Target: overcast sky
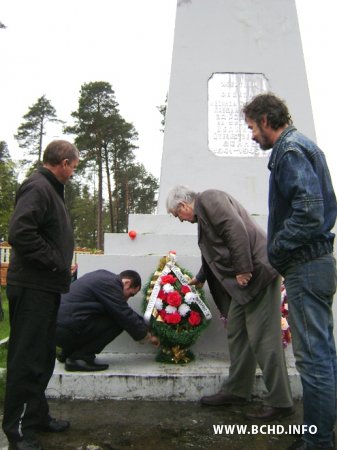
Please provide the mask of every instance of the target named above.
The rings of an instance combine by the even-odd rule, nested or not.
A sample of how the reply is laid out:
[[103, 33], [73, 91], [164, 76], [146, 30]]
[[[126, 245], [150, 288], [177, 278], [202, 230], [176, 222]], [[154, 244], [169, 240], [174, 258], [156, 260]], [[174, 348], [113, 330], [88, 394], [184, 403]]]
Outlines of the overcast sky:
[[[81, 84], [94, 81], [108, 81], [114, 89], [121, 114], [128, 122], [132, 122], [139, 134], [137, 155], [148, 171], [159, 177], [162, 149], [161, 116], [156, 107], [164, 103], [168, 89], [173, 40], [176, 0], [54, 0], [1, 0], [0, 21], [7, 26], [7, 30], [0, 30], [1, 79], [0, 88], [0, 140], [7, 141], [12, 158], [18, 158], [21, 151], [13, 137], [22, 121], [22, 117], [41, 95], [45, 95], [56, 109], [59, 118], [71, 122], [70, 113], [76, 110]], [[335, 138], [337, 94], [337, 0], [296, 0], [318, 143], [326, 153], [336, 187], [337, 145]], [[61, 129], [53, 129], [45, 144], [55, 136], [61, 136]]]

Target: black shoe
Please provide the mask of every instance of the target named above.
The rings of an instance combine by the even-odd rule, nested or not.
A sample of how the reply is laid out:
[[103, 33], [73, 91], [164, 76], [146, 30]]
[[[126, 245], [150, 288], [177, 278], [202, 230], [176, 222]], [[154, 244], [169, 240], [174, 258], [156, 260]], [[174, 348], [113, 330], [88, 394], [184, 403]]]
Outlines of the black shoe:
[[46, 424], [44, 424], [39, 426], [39, 430], [46, 432], [62, 432], [67, 430], [70, 426], [70, 422], [65, 420], [58, 420], [54, 418], [53, 418]]
[[265, 422], [275, 420], [286, 417], [291, 415], [295, 413], [293, 407], [273, 407], [264, 405], [255, 412], [245, 414], [245, 417], [250, 420], [261, 420]]
[[222, 391], [218, 393], [213, 395], [207, 396], [202, 397], [200, 400], [201, 404], [209, 406], [224, 406], [239, 405], [243, 405], [247, 404], [247, 400], [245, 398], [234, 395], [227, 394]]
[[66, 359], [66, 355], [63, 349], [57, 349], [56, 354], [56, 359], [61, 363], [65, 363]]
[[75, 360], [70, 358], [67, 358], [65, 364], [65, 370], [68, 371], [83, 371], [87, 372], [96, 371], [102, 371], [108, 369], [109, 365], [107, 364], [100, 364], [93, 362], [88, 362], [84, 360], [78, 359]]
[[15, 442], [10, 442], [9, 449], [10, 450], [43, 450], [43, 449], [40, 443], [35, 439], [23, 439], [23, 440]]

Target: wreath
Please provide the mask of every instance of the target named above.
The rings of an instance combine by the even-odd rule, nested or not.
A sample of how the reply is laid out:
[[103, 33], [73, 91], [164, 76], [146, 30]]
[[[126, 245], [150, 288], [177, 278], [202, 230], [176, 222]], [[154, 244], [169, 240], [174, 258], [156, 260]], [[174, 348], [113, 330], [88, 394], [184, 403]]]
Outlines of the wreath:
[[176, 264], [176, 255], [175, 251], [170, 251], [166, 257], [161, 258], [157, 269], [143, 289], [144, 296], [143, 305], [145, 321], [149, 324], [151, 332], [160, 339], [160, 349], [156, 358], [157, 362], [174, 363], [187, 363], [194, 359], [194, 353], [188, 348], [194, 344], [202, 332], [207, 326], [212, 316], [206, 304], [204, 291], [188, 284], [192, 277], [191, 273]]
[[286, 290], [284, 283], [282, 283], [281, 288], [281, 322], [282, 342], [283, 348], [286, 348], [291, 341], [291, 335], [290, 326], [288, 320], [288, 300]]

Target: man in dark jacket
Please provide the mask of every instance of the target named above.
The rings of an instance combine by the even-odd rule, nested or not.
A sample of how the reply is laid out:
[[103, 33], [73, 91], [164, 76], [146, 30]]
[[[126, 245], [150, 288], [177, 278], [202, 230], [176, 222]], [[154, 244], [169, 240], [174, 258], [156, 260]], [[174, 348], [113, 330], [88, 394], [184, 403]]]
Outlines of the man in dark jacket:
[[[337, 214], [337, 204], [331, 178], [324, 154], [316, 144], [301, 133], [294, 127], [286, 104], [272, 93], [259, 95], [246, 104], [243, 110], [248, 127], [252, 133], [252, 138], [264, 150], [272, 149], [268, 167], [270, 171], [269, 197], [268, 240], [268, 254], [271, 264], [284, 276], [289, 305], [289, 315], [296, 366], [300, 374], [303, 390], [303, 420], [306, 430], [303, 437], [290, 446], [288, 450], [299, 449], [334, 448], [334, 429], [336, 418], [336, 388], [337, 376], [335, 343], [333, 331], [333, 314], [332, 310], [333, 298], [336, 288], [336, 263], [333, 253], [334, 235], [331, 231], [335, 223]], [[316, 429], [317, 433], [310, 433], [311, 429]]]
[[72, 283], [69, 293], [62, 296], [57, 322], [56, 341], [57, 345], [62, 348], [61, 361], [65, 361], [65, 369], [69, 371], [96, 371], [108, 369], [108, 364], [100, 364], [94, 361], [97, 354], [123, 331], [127, 331], [134, 340], [139, 341], [146, 339], [155, 345], [159, 345], [158, 338], [150, 334], [143, 318], [128, 305], [127, 300], [137, 294], [141, 287], [141, 279], [138, 273], [132, 270], [123, 271], [118, 275], [106, 270], [97, 270], [84, 275]]
[[3, 428], [13, 449], [24, 450], [38, 450], [42, 448], [36, 438], [35, 431], [41, 430], [53, 432], [66, 430], [69, 426], [69, 422], [50, 418], [45, 391], [53, 371], [55, 362], [55, 334], [56, 320], [61, 294], [69, 289], [71, 274], [71, 263], [73, 255], [73, 234], [69, 216], [64, 201], [64, 184], [69, 180], [79, 161], [79, 153], [76, 147], [67, 141], [58, 140], [50, 143], [45, 150], [43, 158], [43, 165], [22, 184], [17, 193], [15, 209], [9, 225], [9, 242], [13, 248], [7, 276], [7, 293], [9, 304], [10, 332], [8, 352], [6, 393], [4, 407]]
[[191, 283], [201, 285], [207, 280], [212, 295], [220, 311], [228, 320], [228, 341], [230, 357], [230, 365], [229, 376], [220, 392], [214, 395], [203, 397], [200, 401], [206, 405], [221, 405], [244, 404], [251, 396], [255, 379], [256, 365], [259, 364], [267, 390], [263, 406], [258, 411], [247, 414], [248, 419], [268, 421], [284, 417], [293, 413], [293, 404], [281, 338], [280, 289], [280, 278], [268, 261], [265, 234], [239, 202], [225, 192], [217, 190], [207, 190], [199, 194], [183, 186], [176, 186], [169, 194], [167, 200], [167, 210], [182, 221], [198, 222], [198, 242], [202, 257], [202, 267]]

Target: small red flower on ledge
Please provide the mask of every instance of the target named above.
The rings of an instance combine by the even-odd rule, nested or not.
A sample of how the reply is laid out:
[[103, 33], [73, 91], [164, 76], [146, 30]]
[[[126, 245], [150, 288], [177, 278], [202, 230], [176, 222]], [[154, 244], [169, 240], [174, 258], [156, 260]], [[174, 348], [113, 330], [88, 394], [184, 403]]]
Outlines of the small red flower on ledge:
[[136, 231], [132, 230], [130, 230], [128, 234], [131, 239], [133, 240], [135, 239], [137, 235]]

